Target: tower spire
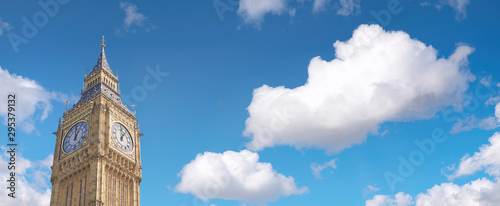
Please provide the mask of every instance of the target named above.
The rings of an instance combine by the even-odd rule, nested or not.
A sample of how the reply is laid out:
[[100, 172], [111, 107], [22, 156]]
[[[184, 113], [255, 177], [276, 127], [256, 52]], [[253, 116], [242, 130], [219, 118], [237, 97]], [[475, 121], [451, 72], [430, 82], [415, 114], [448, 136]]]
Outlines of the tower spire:
[[101, 51], [98, 60], [96, 64], [90, 73], [93, 74], [91, 73], [97, 72], [97, 71], [102, 69], [114, 76], [114, 75], [108, 63], [105, 55], [104, 48], [106, 46], [105, 43], [106, 42], [104, 36], [102, 36], [101, 43]]
[[104, 52], [104, 47], [106, 46], [105, 43], [105, 39], [103, 34], [101, 41], [101, 45], [100, 46], [102, 47], [101, 52]]

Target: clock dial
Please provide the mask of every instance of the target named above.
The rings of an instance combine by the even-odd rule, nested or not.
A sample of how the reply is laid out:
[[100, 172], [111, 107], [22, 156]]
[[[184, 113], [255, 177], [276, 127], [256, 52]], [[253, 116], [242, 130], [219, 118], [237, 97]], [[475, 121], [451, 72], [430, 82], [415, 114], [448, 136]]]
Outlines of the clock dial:
[[111, 128], [111, 131], [112, 137], [114, 141], [118, 148], [124, 152], [128, 153], [132, 152], [133, 148], [133, 143], [132, 138], [130, 134], [126, 128], [122, 124], [114, 122]]
[[83, 122], [79, 122], [70, 129], [67, 133], [64, 139], [63, 144], [63, 149], [66, 153], [70, 153], [74, 151], [76, 149], [82, 144], [86, 137], [88, 132], [88, 127], [87, 123]]

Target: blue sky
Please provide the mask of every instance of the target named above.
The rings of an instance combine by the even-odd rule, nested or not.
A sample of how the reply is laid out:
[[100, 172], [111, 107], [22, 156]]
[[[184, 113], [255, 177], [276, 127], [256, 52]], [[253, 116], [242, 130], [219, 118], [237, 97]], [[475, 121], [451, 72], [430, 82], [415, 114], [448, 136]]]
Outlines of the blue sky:
[[[79, 99], [86, 68], [91, 70], [99, 55], [101, 35], [106, 37], [106, 53], [111, 69], [119, 74], [120, 89], [129, 106], [134, 103], [143, 136], [141, 140], [142, 166], [141, 201], [142, 205], [322, 205], [446, 205], [441, 200], [451, 205], [493, 205], [498, 202], [500, 163], [500, 136], [495, 136], [500, 116], [498, 74], [500, 54], [499, 1], [441, 0], [420, 1], [398, 0], [369, 1], [365, 0], [266, 0], [165, 1], [159, 2], [127, 1], [122, 2], [41, 0], [57, 4], [48, 11], [36, 1], [7, 1], [0, 8], [0, 62], [1, 96], [13, 91], [19, 95], [19, 148], [24, 168], [21, 173], [23, 191], [34, 196], [12, 200], [2, 195], [0, 200], [23, 205], [48, 205], [51, 185], [48, 181], [58, 119], [63, 115], [65, 101], [75, 102]], [[156, 86], [139, 95], [138, 89], [144, 88], [143, 79], [149, 76], [156, 80]], [[2, 129], [6, 130], [6, 101], [1, 101]], [[159, 70], [164, 75], [153, 75], [153, 70]], [[5, 178], [7, 169], [0, 169]], [[7, 159], [2, 155], [2, 166]]]

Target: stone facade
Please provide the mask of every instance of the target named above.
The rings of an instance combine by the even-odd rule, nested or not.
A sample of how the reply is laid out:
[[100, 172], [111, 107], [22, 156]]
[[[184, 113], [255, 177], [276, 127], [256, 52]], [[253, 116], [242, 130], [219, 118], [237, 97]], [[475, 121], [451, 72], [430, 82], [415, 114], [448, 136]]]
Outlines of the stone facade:
[[[139, 124], [135, 117], [135, 113], [131, 112], [121, 101], [117, 78], [111, 71], [104, 54], [104, 41], [101, 45], [101, 55], [96, 66], [85, 79], [85, 84], [80, 101], [69, 110], [65, 112], [56, 132], [56, 141], [51, 180], [52, 185], [51, 206], [140, 206], [140, 201], [141, 164], [140, 149], [140, 139], [142, 135], [139, 130]], [[113, 138], [113, 131], [111, 127], [114, 123], [119, 123], [128, 133], [133, 147], [130, 152], [121, 148], [120, 141], [116, 136], [116, 130]], [[71, 133], [71, 129], [79, 122], [84, 122], [89, 127], [85, 132], [85, 136]], [[63, 146], [65, 138], [78, 139], [82, 139], [72, 151], [66, 151]], [[122, 139], [128, 136], [125, 131], [119, 131], [118, 135]]]

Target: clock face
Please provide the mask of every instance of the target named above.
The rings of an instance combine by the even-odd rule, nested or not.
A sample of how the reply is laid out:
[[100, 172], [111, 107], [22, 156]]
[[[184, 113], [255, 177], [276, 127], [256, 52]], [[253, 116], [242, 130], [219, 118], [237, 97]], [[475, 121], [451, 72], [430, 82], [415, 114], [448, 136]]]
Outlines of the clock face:
[[81, 145], [85, 139], [87, 135], [88, 129], [88, 124], [84, 122], [80, 122], [75, 125], [69, 130], [64, 139], [63, 144], [63, 150], [67, 153], [71, 153]]
[[120, 148], [123, 152], [130, 153], [133, 149], [133, 143], [132, 138], [130, 134], [126, 128], [121, 124], [116, 122], [112, 125], [111, 129], [112, 137], [118, 148]]

